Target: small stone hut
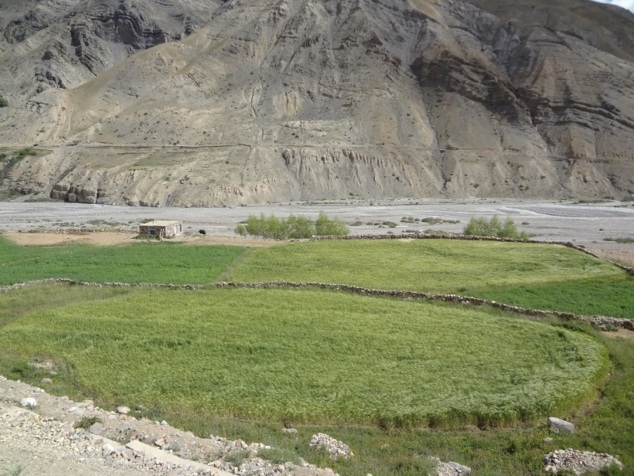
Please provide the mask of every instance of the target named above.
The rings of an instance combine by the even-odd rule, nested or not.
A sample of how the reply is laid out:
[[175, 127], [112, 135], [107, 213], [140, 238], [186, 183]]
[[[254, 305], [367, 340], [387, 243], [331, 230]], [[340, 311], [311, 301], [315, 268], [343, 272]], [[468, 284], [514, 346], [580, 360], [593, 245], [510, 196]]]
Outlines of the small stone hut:
[[139, 236], [161, 238], [172, 238], [182, 234], [182, 222], [178, 221], [152, 221], [139, 225]]

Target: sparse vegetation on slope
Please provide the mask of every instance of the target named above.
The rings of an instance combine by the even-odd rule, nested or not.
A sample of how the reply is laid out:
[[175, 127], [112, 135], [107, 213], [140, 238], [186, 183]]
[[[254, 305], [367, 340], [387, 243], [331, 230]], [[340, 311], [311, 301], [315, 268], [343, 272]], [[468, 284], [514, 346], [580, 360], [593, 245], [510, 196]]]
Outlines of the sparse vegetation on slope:
[[68, 363], [74, 370], [83, 388], [109, 402], [174, 410], [182, 406], [196, 412], [298, 423], [370, 423], [385, 426], [476, 424], [482, 427], [531, 420], [550, 412], [574, 409], [592, 394], [595, 383], [607, 366], [604, 348], [588, 337], [544, 324], [461, 306], [390, 300], [314, 290], [268, 290], [218, 289], [198, 292], [154, 290], [139, 291], [88, 303], [38, 311], [5, 326], [0, 334], [0, 349], [18, 355], [39, 355]]

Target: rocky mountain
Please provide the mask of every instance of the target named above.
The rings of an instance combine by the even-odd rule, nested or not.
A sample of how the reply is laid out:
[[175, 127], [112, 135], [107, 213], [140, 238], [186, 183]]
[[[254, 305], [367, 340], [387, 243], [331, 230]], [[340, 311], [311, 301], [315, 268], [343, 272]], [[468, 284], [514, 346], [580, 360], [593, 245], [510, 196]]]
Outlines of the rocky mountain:
[[0, 2], [0, 94], [9, 105], [0, 109], [0, 188], [6, 195], [109, 204], [196, 206], [299, 200], [415, 197], [620, 197], [634, 193], [634, 15], [618, 7], [576, 0], [6, 0]]

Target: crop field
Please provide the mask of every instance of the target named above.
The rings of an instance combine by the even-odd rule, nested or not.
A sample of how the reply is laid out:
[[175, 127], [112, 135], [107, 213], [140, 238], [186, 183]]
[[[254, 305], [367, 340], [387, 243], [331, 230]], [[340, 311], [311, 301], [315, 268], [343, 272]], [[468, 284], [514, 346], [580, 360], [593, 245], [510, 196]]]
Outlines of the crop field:
[[[34, 360], [52, 359], [59, 371], [49, 391], [75, 398], [90, 398], [106, 409], [125, 403], [139, 416], [161, 419], [204, 436], [214, 434], [269, 444], [346, 475], [423, 475], [427, 454], [467, 464], [481, 475], [533, 475], [541, 473], [541, 456], [554, 449], [571, 447], [619, 455], [628, 472], [634, 465], [634, 341], [604, 336], [585, 325], [550, 319], [537, 321], [489, 308], [365, 296], [315, 289], [270, 289], [212, 288], [198, 291], [43, 284], [0, 293], [0, 374], [36, 384], [47, 374], [28, 364]], [[249, 281], [317, 281], [379, 288], [462, 293], [535, 308], [566, 307], [573, 312], [631, 317], [632, 279], [616, 267], [566, 247], [489, 242], [426, 240], [331, 241], [287, 244], [272, 248], [254, 249], [153, 243], [104, 248], [75, 245], [46, 248], [17, 246], [0, 238], [0, 279], [3, 284], [50, 277], [65, 277], [81, 280], [202, 284], [220, 280]], [[309, 437], [320, 430], [349, 443], [357, 456], [354, 460], [334, 462], [307, 449]], [[544, 426], [546, 416], [567, 418], [579, 425], [575, 435], [551, 435]], [[279, 431], [284, 424], [299, 428], [298, 439], [289, 439]]]
[[342, 240], [290, 244], [286, 246], [253, 250], [232, 276], [234, 280], [243, 282], [278, 280], [299, 282], [314, 281], [356, 285], [384, 289], [399, 289], [434, 292], [458, 292], [467, 285], [471, 289], [482, 289], [494, 286], [520, 284], [524, 285], [575, 279], [624, 276], [624, 272], [602, 261], [565, 247], [516, 243], [447, 240]]
[[176, 243], [141, 243], [128, 246], [110, 247], [95, 247], [84, 245], [74, 245], [51, 247], [29, 246], [17, 246], [0, 235], [0, 286], [33, 280], [48, 278], [64, 278], [94, 282], [165, 283], [180, 284], [207, 283], [215, 281], [223, 270], [234, 260], [244, 252], [244, 248], [231, 246], [187, 246]]
[[420, 302], [406, 302], [311, 290], [217, 289], [197, 292], [153, 290], [35, 313], [6, 327], [0, 337], [0, 347], [15, 353], [41, 354], [66, 361], [74, 367], [83, 387], [114, 404], [123, 399], [129, 404], [170, 405], [206, 412], [215, 409], [221, 414], [298, 423], [380, 423], [400, 426], [452, 423], [490, 425], [530, 419], [548, 412], [571, 409], [585, 399], [607, 364], [603, 348], [591, 338], [530, 321], [493, 315], [481, 310]]
[[625, 318], [634, 318], [634, 277], [622, 278], [612, 278], [544, 284], [495, 288], [473, 292], [468, 289], [464, 290], [464, 294], [510, 304], [523, 307], [579, 313], [587, 315], [602, 315]]

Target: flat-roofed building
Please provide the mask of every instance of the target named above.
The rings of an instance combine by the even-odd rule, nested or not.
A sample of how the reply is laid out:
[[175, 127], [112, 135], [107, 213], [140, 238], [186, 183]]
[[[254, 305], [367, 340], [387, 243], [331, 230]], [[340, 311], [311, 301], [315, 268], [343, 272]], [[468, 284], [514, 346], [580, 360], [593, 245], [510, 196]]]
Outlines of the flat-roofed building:
[[182, 234], [182, 222], [178, 221], [152, 221], [139, 225], [139, 232], [140, 236], [160, 238], [172, 238]]

